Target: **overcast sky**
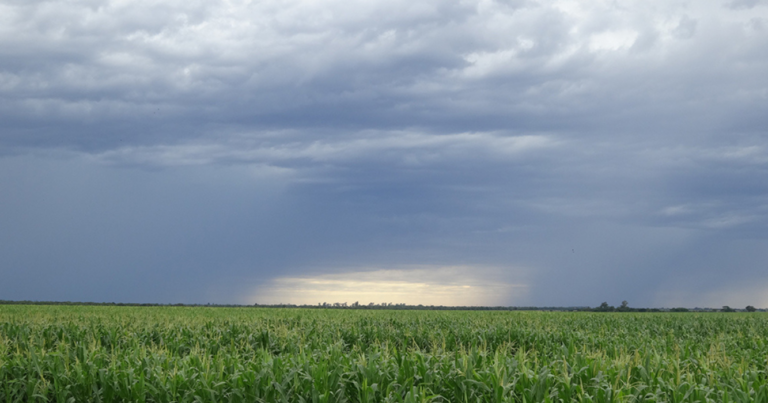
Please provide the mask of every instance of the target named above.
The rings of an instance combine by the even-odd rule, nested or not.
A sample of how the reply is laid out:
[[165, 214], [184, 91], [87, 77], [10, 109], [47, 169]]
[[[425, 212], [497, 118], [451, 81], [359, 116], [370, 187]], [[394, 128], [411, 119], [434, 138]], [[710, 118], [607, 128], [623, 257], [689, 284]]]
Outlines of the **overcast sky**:
[[416, 304], [569, 306], [629, 303], [633, 306], [768, 306], [768, 0], [633, 1], [243, 0], [211, 1], [177, 0], [0, 0], [0, 299], [184, 303], [234, 303], [403, 302]]

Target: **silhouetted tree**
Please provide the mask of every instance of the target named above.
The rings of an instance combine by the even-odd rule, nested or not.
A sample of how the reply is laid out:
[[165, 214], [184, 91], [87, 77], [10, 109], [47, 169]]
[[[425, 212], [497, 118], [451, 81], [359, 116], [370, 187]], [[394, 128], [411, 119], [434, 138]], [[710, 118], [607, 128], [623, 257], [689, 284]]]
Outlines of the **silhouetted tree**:
[[755, 312], [756, 310], [757, 309], [753, 306], [749, 305], [745, 308], [747, 312]]
[[613, 311], [616, 309], [612, 306], [608, 305], [608, 303], [606, 302], [602, 302], [600, 306], [594, 309], [594, 311], [602, 312], [606, 312]]

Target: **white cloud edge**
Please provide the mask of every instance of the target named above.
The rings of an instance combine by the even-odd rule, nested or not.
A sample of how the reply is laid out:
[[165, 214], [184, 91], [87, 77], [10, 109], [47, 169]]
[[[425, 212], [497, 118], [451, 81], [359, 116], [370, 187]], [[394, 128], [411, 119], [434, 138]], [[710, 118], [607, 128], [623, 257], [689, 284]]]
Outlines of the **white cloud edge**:
[[166, 144], [143, 146], [126, 146], [93, 154], [94, 159], [106, 164], [148, 165], [162, 167], [217, 164], [218, 163], [261, 164], [273, 166], [300, 160], [316, 163], [343, 163], [370, 157], [381, 158], [383, 154], [393, 152], [392, 157], [406, 164], [417, 165], [436, 160], [463, 158], [479, 153], [491, 157], [501, 158], [518, 156], [558, 147], [562, 142], [552, 135], [535, 134], [510, 136], [492, 132], [460, 133], [439, 135], [406, 131], [389, 132], [361, 133], [351, 138], [347, 137], [337, 140], [330, 138], [319, 140], [308, 139], [275, 143], [266, 142], [257, 137], [239, 136], [210, 141], [190, 142], [179, 144]]

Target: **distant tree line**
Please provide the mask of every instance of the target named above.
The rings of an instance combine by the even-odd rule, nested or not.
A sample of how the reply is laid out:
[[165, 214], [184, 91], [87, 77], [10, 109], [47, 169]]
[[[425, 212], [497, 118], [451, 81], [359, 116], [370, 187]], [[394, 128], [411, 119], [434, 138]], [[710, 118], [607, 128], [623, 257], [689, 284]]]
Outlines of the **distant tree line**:
[[105, 306], [148, 307], [214, 307], [237, 308], [293, 308], [316, 309], [351, 309], [374, 310], [492, 310], [511, 311], [515, 310], [534, 311], [589, 311], [590, 307], [534, 307], [476, 306], [410, 305], [403, 303], [396, 303], [386, 302], [377, 304], [373, 303], [365, 304], [341, 302], [328, 303], [322, 302], [316, 305], [278, 304], [255, 304], [251, 305], [235, 304], [194, 304], [174, 303], [170, 304], [154, 303], [91, 302], [53, 301], [37, 301], [23, 300], [19, 301], [9, 300], [0, 300], [0, 305], [49, 305], [72, 306]]
[[589, 309], [593, 312], [688, 312], [692, 311], [701, 312], [735, 312], [739, 311], [754, 312], [759, 310], [750, 304], [742, 310], [734, 309], [728, 306], [724, 306], [720, 309], [708, 308], [698, 308], [690, 309], [682, 307], [668, 308], [633, 308], [628, 306], [628, 302], [624, 300], [619, 307], [612, 306], [605, 302], [595, 308]]
[[587, 306], [566, 307], [506, 306], [454, 306], [432, 305], [408, 305], [404, 303], [392, 303], [388, 302], [363, 304], [356, 302], [349, 304], [345, 302], [336, 302], [332, 303], [322, 302], [315, 305], [275, 304], [255, 304], [251, 305], [233, 304], [185, 304], [179, 303], [171, 304], [149, 303], [84, 302], [58, 301], [22, 301], [0, 300], [0, 305], [52, 305], [75, 306], [122, 306], [145, 307], [210, 307], [243, 308], [255, 307], [264, 308], [293, 308], [316, 309], [346, 309], [369, 310], [459, 310], [482, 311], [570, 311], [593, 312], [687, 312], [691, 311], [704, 312], [735, 312], [739, 311], [754, 312], [759, 310], [750, 305], [740, 311], [724, 305], [721, 309], [705, 308], [699, 308], [691, 309], [679, 307], [675, 308], [639, 308], [629, 307], [628, 301], [622, 301], [621, 305], [617, 307], [612, 306], [605, 302], [594, 308]]

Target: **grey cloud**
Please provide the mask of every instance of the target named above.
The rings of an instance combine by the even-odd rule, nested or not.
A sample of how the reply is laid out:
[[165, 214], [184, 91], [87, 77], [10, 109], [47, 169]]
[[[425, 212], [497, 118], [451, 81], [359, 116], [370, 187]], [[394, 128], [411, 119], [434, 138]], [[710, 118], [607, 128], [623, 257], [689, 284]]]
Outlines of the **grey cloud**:
[[[670, 93], [669, 80], [680, 79], [622, 66], [623, 58], [589, 52], [589, 46], [623, 46], [611, 39], [628, 30], [660, 36], [677, 33], [683, 25], [654, 27], [627, 12], [606, 6], [584, 7], [585, 16], [532, 3], [513, 8], [495, 3], [446, 7], [433, 2], [410, 7], [373, 5], [352, 7], [329, 2], [312, 6], [297, 2], [291, 8], [266, 5], [201, 6], [193, 3], [177, 6], [72, 7], [59, 19], [60, 2], [37, 6], [15, 6], [15, 42], [4, 47], [8, 94], [5, 113], [28, 128], [31, 120], [43, 117], [72, 124], [72, 132], [89, 131], [83, 121], [118, 125], [139, 118], [148, 137], [131, 137], [137, 141], [174, 142], [163, 134], [169, 122], [212, 121], [272, 127], [314, 127], [401, 128], [419, 126], [456, 131], [534, 126], [539, 129], [584, 125], [579, 116], [590, 115], [595, 119], [628, 113], [627, 94], [636, 102], [639, 88], [633, 88], [636, 72], [644, 78], [636, 84], [656, 86], [656, 102]], [[640, 66], [676, 44], [658, 42], [657, 51], [634, 62]], [[90, 137], [78, 142], [76, 133], [68, 135], [68, 143], [76, 147], [91, 146]], [[688, 63], [685, 51], [669, 60]], [[696, 92], [699, 82], [685, 86]], [[678, 101], [672, 97], [658, 107]], [[544, 113], [554, 119], [535, 119]], [[634, 112], [637, 118], [648, 115]]]
[[[712, 295], [727, 295], [716, 287], [739, 288], [763, 256], [756, 245], [764, 243], [768, 196], [764, 180], [768, 159], [765, 131], [768, 102], [768, 31], [761, 27], [768, 10], [752, 2], [594, 2], [328, 2], [2, 2], [0, 13], [0, 202], [2, 263], [15, 286], [0, 291], [15, 298], [186, 301], [239, 298], [280, 275], [300, 276], [425, 265], [527, 268], [530, 273], [526, 302], [540, 304], [596, 304], [610, 298], [646, 304], [664, 303], [679, 277], [700, 275], [709, 279], [696, 283]], [[700, 258], [705, 248], [723, 264], [732, 257], [731, 277], [723, 277], [713, 259]], [[69, 292], [56, 286], [79, 281]], [[36, 291], [30, 279], [46, 278]], [[518, 284], [512, 269], [506, 282]]]
[[679, 24], [675, 30], [673, 31], [676, 36], [683, 39], [688, 39], [692, 37], [695, 33], [697, 25], [697, 21], [686, 16], [683, 16], [681, 19]]
[[726, 7], [733, 9], [751, 9], [759, 5], [765, 5], [766, 2], [762, 0], [733, 0], [728, 3], [726, 3]]

